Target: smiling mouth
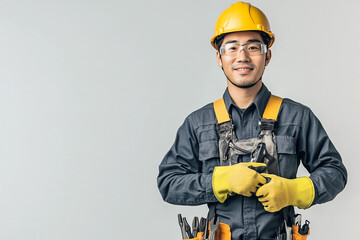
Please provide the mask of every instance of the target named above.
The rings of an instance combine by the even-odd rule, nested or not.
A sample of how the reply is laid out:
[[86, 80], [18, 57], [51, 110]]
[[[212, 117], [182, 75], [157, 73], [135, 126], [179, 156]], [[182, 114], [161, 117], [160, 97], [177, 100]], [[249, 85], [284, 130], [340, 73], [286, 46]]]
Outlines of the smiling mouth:
[[253, 68], [249, 67], [243, 67], [239, 68], [235, 68], [235, 70], [253, 70]]
[[254, 69], [250, 67], [241, 67], [239, 68], [235, 68], [234, 70], [242, 74], [246, 74], [252, 71]]

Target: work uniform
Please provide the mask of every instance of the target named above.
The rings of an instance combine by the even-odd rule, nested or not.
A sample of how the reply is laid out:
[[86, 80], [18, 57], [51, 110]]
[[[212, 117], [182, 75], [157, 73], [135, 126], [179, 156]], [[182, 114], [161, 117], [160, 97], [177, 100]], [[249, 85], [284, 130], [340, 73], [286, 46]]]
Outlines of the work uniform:
[[[216, 203], [216, 213], [219, 217], [221, 222], [230, 226], [232, 240], [274, 239], [276, 231], [282, 222], [281, 212], [272, 213], [265, 211], [263, 205], [254, 197], [245, 197], [241, 195], [230, 196], [224, 203], [219, 203], [214, 194], [212, 186], [212, 175], [214, 168], [220, 164], [218, 144], [219, 137], [217, 121], [214, 110], [213, 104], [209, 104], [189, 115], [177, 132], [175, 142], [159, 166], [158, 185], [161, 195], [166, 202], [179, 205], [197, 205], [209, 203]], [[332, 200], [345, 186], [347, 179], [347, 173], [339, 154], [330, 140], [320, 122], [308, 107], [295, 102], [289, 99], [283, 99], [274, 131], [276, 137], [277, 149], [279, 161], [280, 175], [285, 178], [291, 179], [296, 178], [298, 167], [301, 161], [310, 174], [315, 190], [315, 197], [312, 205]], [[227, 89], [223, 96], [226, 108], [233, 122], [236, 136], [240, 140], [258, 137], [260, 130], [259, 123], [271, 94], [264, 84], [253, 103], [246, 109], [239, 109], [232, 100]], [[250, 162], [250, 155], [238, 156], [238, 162]]]

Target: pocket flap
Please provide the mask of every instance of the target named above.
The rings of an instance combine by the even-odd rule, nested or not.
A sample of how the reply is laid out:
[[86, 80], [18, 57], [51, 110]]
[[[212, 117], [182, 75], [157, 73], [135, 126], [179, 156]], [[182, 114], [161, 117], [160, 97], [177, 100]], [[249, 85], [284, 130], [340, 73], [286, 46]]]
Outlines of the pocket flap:
[[283, 154], [296, 154], [296, 142], [295, 138], [290, 136], [280, 135], [281, 136], [276, 136], [277, 148], [277, 152]]
[[213, 140], [215, 141], [211, 141], [201, 142], [199, 145], [199, 160], [201, 161], [205, 161], [205, 160], [214, 158], [219, 157], [218, 142], [219, 141]]

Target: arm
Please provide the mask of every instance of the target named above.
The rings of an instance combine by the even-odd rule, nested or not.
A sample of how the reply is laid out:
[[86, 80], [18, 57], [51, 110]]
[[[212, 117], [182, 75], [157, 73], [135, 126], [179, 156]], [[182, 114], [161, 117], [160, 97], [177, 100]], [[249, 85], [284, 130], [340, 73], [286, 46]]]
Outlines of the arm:
[[174, 204], [183, 205], [198, 205], [217, 201], [212, 190], [212, 173], [202, 173], [201, 161], [199, 161], [199, 145], [189, 116], [178, 130], [174, 144], [164, 158], [159, 167], [159, 174], [157, 180], [158, 187], [164, 201]]
[[320, 122], [308, 108], [306, 108], [303, 115], [302, 123], [298, 137], [298, 149], [299, 157], [310, 174], [310, 177], [303, 177], [292, 179], [288, 179], [270, 174], [261, 174], [265, 177], [271, 179], [270, 182], [259, 188], [256, 194], [266, 210], [270, 212], [274, 212], [278, 211], [284, 207], [291, 205], [302, 209], [306, 209], [312, 205], [319, 203], [323, 203], [332, 200], [338, 193], [342, 191], [345, 186], [347, 178], [347, 173], [340, 156], [331, 142]]
[[308, 109], [303, 118], [303, 126], [299, 138], [299, 147], [300, 157], [302, 160], [303, 164], [310, 174], [310, 178], [314, 184], [315, 192], [315, 197], [312, 205], [329, 201], [335, 198], [335, 196], [343, 190], [347, 181], [347, 172], [343, 163], [340, 155], [333, 145], [320, 122], [312, 112]]

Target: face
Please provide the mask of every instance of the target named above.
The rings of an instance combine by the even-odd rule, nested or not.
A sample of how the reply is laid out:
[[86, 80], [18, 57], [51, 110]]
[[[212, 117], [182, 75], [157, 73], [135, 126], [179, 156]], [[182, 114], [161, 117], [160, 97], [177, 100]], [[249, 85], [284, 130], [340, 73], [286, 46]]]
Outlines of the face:
[[[217, 51], [217, 61], [219, 66], [223, 68], [224, 72], [229, 80], [235, 84], [242, 87], [248, 87], [253, 85], [259, 81], [263, 74], [265, 68], [268, 64], [272, 55], [270, 50], [265, 54], [258, 55], [254, 56], [249, 56], [243, 49], [237, 56], [229, 57], [231, 56], [221, 55]], [[236, 32], [228, 34], [224, 37], [224, 42], [223, 40], [222, 46], [228, 42], [232, 41], [236, 41], [240, 44], [244, 44], [250, 41], [258, 41], [264, 43], [260, 34], [256, 32], [247, 31], [249, 32]]]

